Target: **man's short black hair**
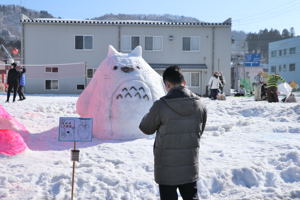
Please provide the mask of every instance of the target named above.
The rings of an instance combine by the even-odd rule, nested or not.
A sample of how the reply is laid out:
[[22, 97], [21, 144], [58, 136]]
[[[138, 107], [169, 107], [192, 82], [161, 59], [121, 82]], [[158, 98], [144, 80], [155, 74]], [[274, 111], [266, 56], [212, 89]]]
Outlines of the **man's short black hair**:
[[184, 78], [183, 73], [182, 75], [180, 67], [176, 65], [171, 65], [173, 66], [170, 66], [164, 71], [163, 76], [163, 81], [165, 82], [167, 81], [173, 84], [180, 84], [184, 82], [185, 81]]
[[16, 63], [12, 63], [11, 66], [13, 66], [14, 68], [18, 65]]

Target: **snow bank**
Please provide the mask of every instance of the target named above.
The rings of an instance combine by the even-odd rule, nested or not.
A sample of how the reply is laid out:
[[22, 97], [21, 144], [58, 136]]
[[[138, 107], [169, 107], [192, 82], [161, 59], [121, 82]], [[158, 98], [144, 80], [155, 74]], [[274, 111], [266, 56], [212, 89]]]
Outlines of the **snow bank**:
[[[251, 98], [238, 98], [230, 97], [225, 101], [212, 101], [206, 98], [201, 99], [208, 109], [208, 117], [207, 128], [201, 140], [199, 162], [199, 176], [198, 187], [200, 199], [226, 200], [257, 199], [284, 200], [300, 198], [300, 162], [300, 135], [297, 131], [300, 127], [300, 106], [296, 103], [287, 104], [281, 103], [256, 102]], [[72, 164], [70, 160], [70, 150], [73, 144], [57, 142], [57, 129], [59, 116], [77, 116], [75, 106], [78, 96], [29, 96], [25, 101], [7, 104], [4, 105], [6, 110], [27, 127], [32, 134], [26, 140], [30, 150], [13, 157], [0, 156], [0, 200], [24, 199], [28, 200], [55, 199], [70, 200]], [[132, 140], [101, 140], [94, 138], [92, 143], [77, 144], [80, 151], [80, 161], [76, 166], [75, 198], [79, 200], [91, 199], [96, 200], [110, 199], [117, 200], [150, 200], [159, 199], [159, 192], [153, 176], [153, 138], [147, 138]], [[0, 94], [0, 101], [5, 101], [5, 96]]]

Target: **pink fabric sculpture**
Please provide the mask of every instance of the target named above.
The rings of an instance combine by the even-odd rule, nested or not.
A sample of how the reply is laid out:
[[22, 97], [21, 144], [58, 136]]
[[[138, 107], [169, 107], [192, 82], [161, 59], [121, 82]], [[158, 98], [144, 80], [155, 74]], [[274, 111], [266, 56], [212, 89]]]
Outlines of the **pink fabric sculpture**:
[[17, 121], [1, 106], [0, 107], [0, 154], [11, 156], [24, 152], [26, 150], [27, 146], [22, 137], [21, 134], [29, 134], [29, 133], [25, 127]]

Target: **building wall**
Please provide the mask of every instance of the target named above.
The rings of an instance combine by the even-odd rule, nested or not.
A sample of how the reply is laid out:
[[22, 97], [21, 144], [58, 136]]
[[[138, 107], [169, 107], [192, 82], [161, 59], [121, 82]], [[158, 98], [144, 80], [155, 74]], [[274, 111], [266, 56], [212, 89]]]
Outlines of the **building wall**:
[[[201, 86], [198, 90], [193, 88], [197, 93], [204, 94], [206, 85], [214, 67], [214, 71], [222, 71], [228, 83], [225, 88], [229, 93], [230, 67], [231, 27], [227, 26], [213, 28], [211, 27], [178, 26], [132, 25], [102, 25], [80, 24], [54, 24], [32, 23], [23, 23], [24, 35], [24, 40], [23, 44], [24, 50], [24, 64], [50, 64], [63, 63], [86, 62], [86, 68], [97, 68], [102, 60], [106, 57], [108, 45], [110, 44], [120, 51], [120, 45], [122, 36], [140, 36], [140, 44], [143, 48], [143, 57], [148, 63], [157, 64], [207, 64], [208, 70], [199, 70], [201, 79], [200, 82]], [[75, 50], [75, 35], [88, 35], [93, 36], [93, 49], [89, 50]], [[161, 51], [145, 51], [145, 36], [162, 36], [163, 42], [163, 46]], [[200, 51], [182, 51], [182, 37], [196, 36], [200, 38]], [[173, 40], [168, 40], [172, 34]], [[212, 57], [214, 53], [214, 60]]]
[[[105, 26], [83, 25], [59, 24], [24, 24], [24, 64], [53, 64], [64, 63], [87, 62], [87, 68], [95, 68], [99, 66], [100, 61], [106, 57], [108, 46], [110, 44], [117, 47], [118, 28], [114, 26]], [[93, 36], [93, 49], [89, 50], [79, 50], [75, 49], [75, 35], [89, 35]]]
[[[269, 44], [269, 73], [272, 73], [271, 69], [274, 65], [276, 68], [276, 73], [280, 74], [285, 80], [289, 82], [292, 81], [296, 81], [300, 86], [300, 38], [299, 36], [297, 37], [283, 40], [270, 43]], [[289, 71], [289, 65], [291, 64], [295, 64], [295, 71]], [[296, 48], [295, 50], [295, 54], [290, 54], [289, 49], [291, 48]], [[277, 56], [272, 56], [272, 51], [276, 51]], [[284, 56], [284, 49], [288, 52]], [[282, 50], [282, 54], [280, 57], [279, 52], [281, 50]], [[283, 65], [286, 65], [286, 69], [284, 69]], [[279, 66], [281, 66], [281, 70], [279, 70]]]
[[231, 29], [227, 28], [217, 28], [215, 34], [215, 48], [214, 71], [217, 71], [222, 72], [226, 82], [224, 90], [228, 95], [230, 93], [231, 83], [230, 85], [231, 75], [231, 68], [230, 64], [231, 60]]
[[[82, 89], [77, 89], [77, 85], [85, 85], [86, 81], [85, 74], [85, 67], [84, 63], [76, 63], [78, 64], [60, 65], [45, 65], [37, 66], [39, 65], [31, 66], [26, 66], [26, 78], [25, 93], [46, 93], [51, 94], [55, 93], [62, 94], [66, 94], [81, 93]], [[58, 89], [46, 89], [46, 80], [58, 80]], [[58, 69], [58, 72], [46, 72], [44, 68], [50, 68], [54, 67]]]

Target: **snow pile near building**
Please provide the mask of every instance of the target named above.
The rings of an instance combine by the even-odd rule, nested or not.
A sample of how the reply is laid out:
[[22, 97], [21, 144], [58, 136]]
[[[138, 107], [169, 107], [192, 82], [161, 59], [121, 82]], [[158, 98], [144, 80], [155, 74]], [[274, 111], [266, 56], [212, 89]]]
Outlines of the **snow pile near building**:
[[[230, 97], [225, 101], [212, 101], [204, 97], [202, 102], [208, 106], [208, 119], [207, 128], [201, 140], [200, 155], [200, 179], [198, 183], [199, 195], [202, 199], [226, 200], [259, 199], [281, 200], [286, 199], [300, 199], [300, 108], [299, 103], [278, 103], [256, 102], [251, 98], [238, 98]], [[20, 199], [27, 200], [55, 199], [66, 200], [70, 199], [72, 164], [70, 156], [71, 143], [57, 143], [57, 132], [58, 120], [60, 116], [70, 117], [77, 116], [75, 106], [78, 96], [48, 96], [30, 96], [24, 101], [4, 105], [6, 110], [27, 127], [32, 134], [26, 141], [30, 150], [13, 157], [0, 156], [0, 200]], [[79, 200], [93, 199], [101, 200], [105, 199], [140, 200], [150, 200], [159, 199], [159, 192], [153, 176], [153, 138], [145, 138], [133, 140], [101, 140], [94, 138], [92, 143], [79, 143], [80, 159], [76, 166], [75, 198]], [[5, 95], [0, 95], [0, 101], [5, 102]]]
[[77, 103], [77, 111], [81, 117], [90, 117], [94, 119], [93, 132], [94, 136], [103, 139], [134, 139], [144, 137], [138, 127], [140, 119], [148, 112], [154, 101], [162, 97], [165, 93], [161, 76], [150, 67], [142, 57], [142, 50], [141, 46], [136, 47], [131, 53], [127, 54], [119, 53], [111, 46], [109, 46], [108, 55], [100, 65], [87, 87], [80, 96]]
[[0, 105], [0, 155], [5, 155], [12, 156], [21, 153], [26, 150], [27, 146], [24, 141], [22, 135], [28, 133], [25, 127], [18, 122], [8, 113], [7, 113], [5, 109]]

